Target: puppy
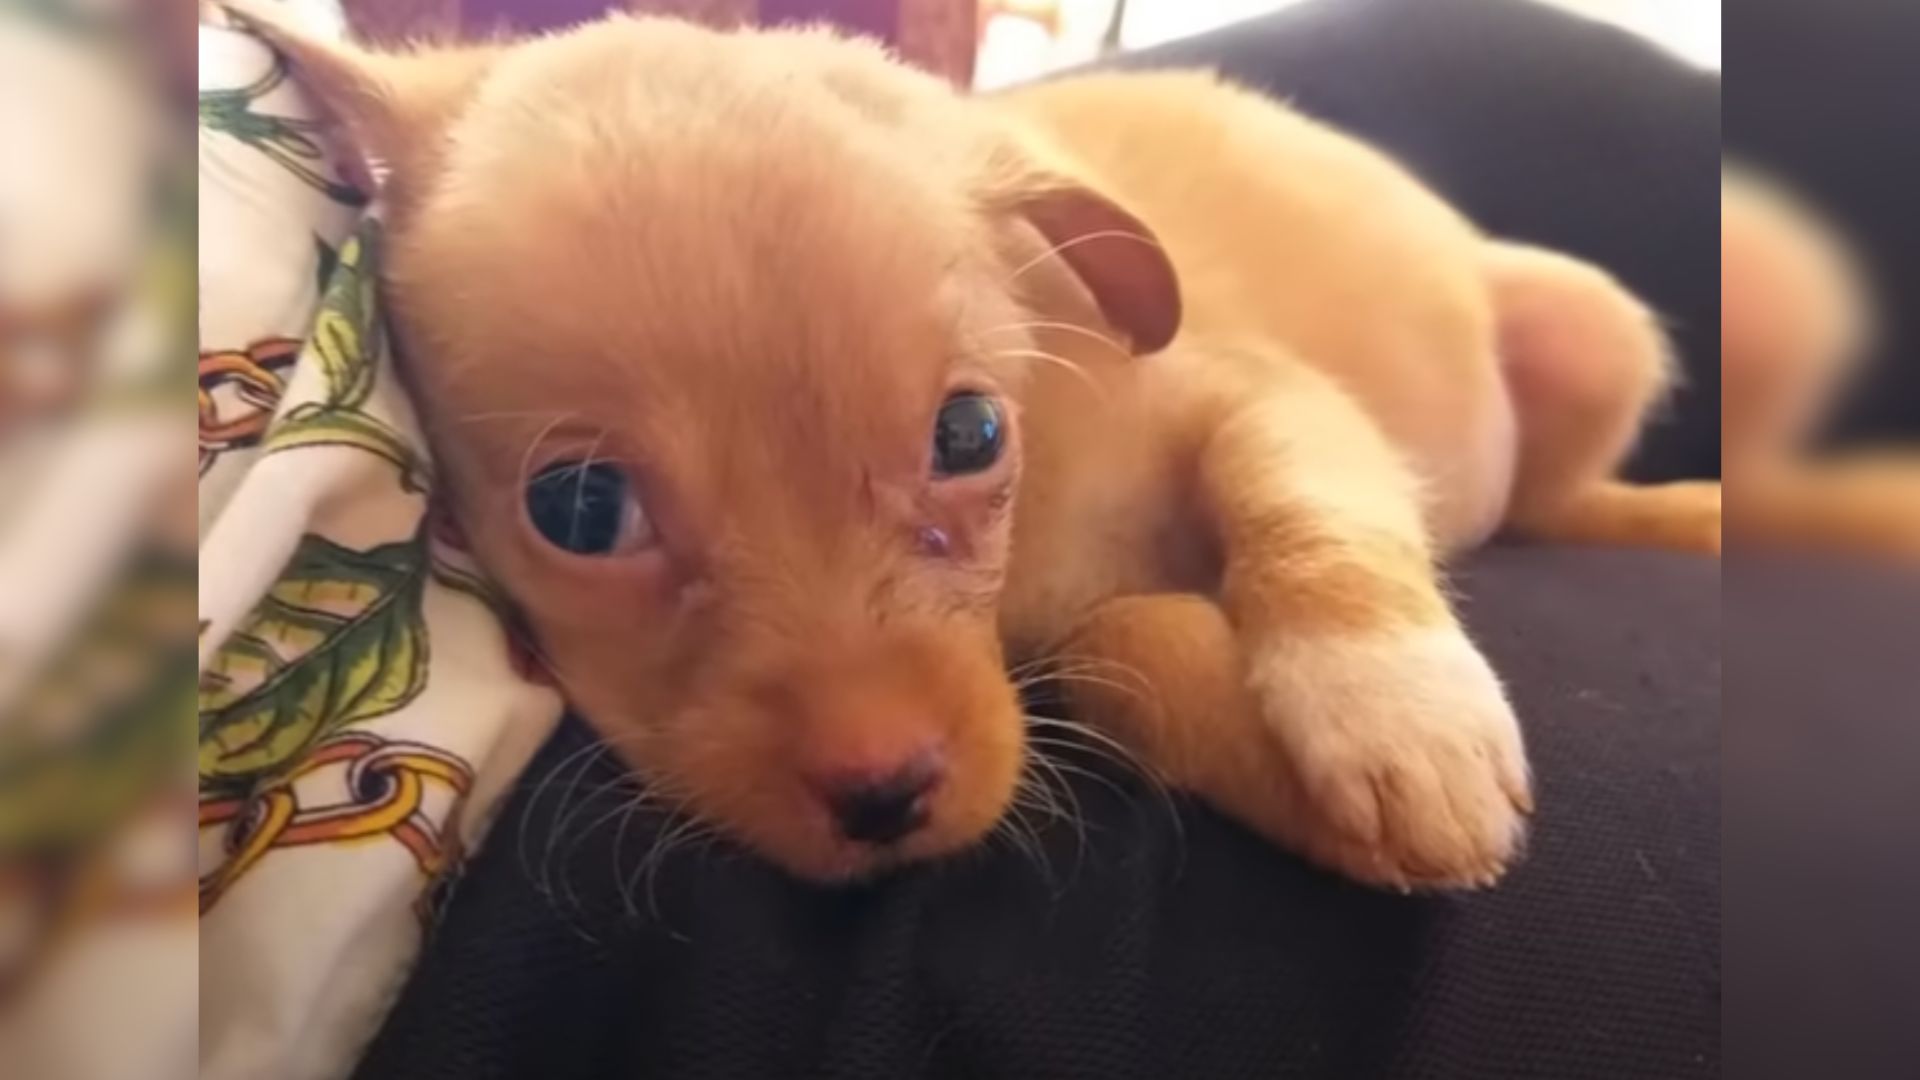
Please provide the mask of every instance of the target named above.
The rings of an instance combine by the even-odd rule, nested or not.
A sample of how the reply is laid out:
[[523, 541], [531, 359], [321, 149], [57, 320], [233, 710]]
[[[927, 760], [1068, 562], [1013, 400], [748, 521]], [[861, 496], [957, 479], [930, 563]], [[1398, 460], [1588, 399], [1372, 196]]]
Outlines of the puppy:
[[1872, 315], [1857, 265], [1834, 231], [1805, 203], [1770, 180], [1742, 170], [1728, 170], [1722, 181], [1722, 284], [1723, 459], [1729, 490], [1730, 535], [1740, 546], [1847, 554], [1920, 564], [1920, 456], [1911, 451], [1817, 456], [1809, 447], [1819, 427], [1856, 374], [1872, 332]]
[[972, 846], [1002, 822], [1036, 752], [1009, 668], [1058, 672], [1077, 718], [1276, 842], [1356, 879], [1397, 888], [1481, 886], [1510, 864], [1533, 802], [1521, 735], [1500, 684], [1451, 611], [1436, 562], [1505, 529], [1541, 538], [1718, 549], [1717, 488], [1629, 488], [1610, 477], [1669, 378], [1665, 349], [1648, 312], [1598, 270], [1556, 254], [1489, 240], [1377, 152], [1200, 73], [1085, 77], [971, 101], [864, 45], [815, 31], [717, 34], [674, 22], [617, 18], [539, 40], [383, 55], [304, 38], [267, 9], [253, 14], [386, 175], [385, 287], [401, 352], [452, 502], [484, 563], [516, 599], [557, 677], [610, 746], [657, 788], [799, 876], [840, 881]]

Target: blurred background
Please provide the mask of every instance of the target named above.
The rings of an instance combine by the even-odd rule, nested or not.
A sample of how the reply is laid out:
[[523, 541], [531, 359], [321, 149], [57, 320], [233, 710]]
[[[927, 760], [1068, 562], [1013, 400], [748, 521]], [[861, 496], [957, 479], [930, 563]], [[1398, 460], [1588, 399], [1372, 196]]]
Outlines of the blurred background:
[[[448, 26], [470, 31], [506, 27], [525, 29], [564, 25], [616, 8], [683, 16], [718, 25], [827, 19], [890, 40], [909, 60], [985, 90], [1080, 64], [1116, 51], [1142, 49], [1207, 32], [1299, 4], [1307, 0], [627, 0], [626, 4], [597, 0], [343, 0], [349, 19], [363, 35], [400, 37], [420, 26]], [[1718, 69], [1720, 62], [1720, 0], [1537, 0], [1641, 34], [1700, 67]]]
[[[981, 39], [973, 83], [983, 89], [1013, 84], [1055, 70], [1086, 63], [1112, 51], [1142, 49], [1202, 33], [1298, 4], [1303, 0], [980, 0]], [[1718, 0], [1544, 0], [1555, 6], [1617, 25], [1644, 36], [1702, 67], [1718, 69], [1720, 62], [1720, 5]]]
[[156, 0], [0, 0], [0, 302], [0, 1076], [38, 1078], [192, 1075], [195, 1001], [194, 867], [187, 838], [193, 797], [185, 710], [194, 679], [194, 459], [186, 440], [193, 301], [194, 208], [187, 106], [194, 70], [189, 4]]

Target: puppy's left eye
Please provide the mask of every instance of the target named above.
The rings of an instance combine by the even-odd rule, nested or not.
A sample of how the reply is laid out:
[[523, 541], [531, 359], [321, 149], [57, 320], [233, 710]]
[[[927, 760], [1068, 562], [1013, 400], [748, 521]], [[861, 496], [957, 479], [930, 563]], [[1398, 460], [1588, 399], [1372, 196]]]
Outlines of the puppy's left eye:
[[653, 530], [623, 469], [608, 462], [560, 461], [545, 466], [528, 481], [524, 495], [529, 518], [545, 540], [566, 551], [583, 555], [607, 555], [638, 549], [653, 542]]
[[948, 397], [939, 411], [933, 434], [933, 463], [936, 476], [948, 477], [981, 472], [994, 464], [1002, 454], [1005, 438], [1005, 424], [1000, 406], [991, 398], [979, 393], [963, 392]]

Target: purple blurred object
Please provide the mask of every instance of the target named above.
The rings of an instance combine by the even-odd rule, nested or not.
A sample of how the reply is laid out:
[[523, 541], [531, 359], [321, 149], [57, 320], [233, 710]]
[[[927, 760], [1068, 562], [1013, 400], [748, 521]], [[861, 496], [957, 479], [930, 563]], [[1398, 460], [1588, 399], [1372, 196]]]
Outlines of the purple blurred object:
[[[594, 19], [611, 9], [628, 7], [597, 0], [466, 0], [462, 6], [464, 23], [469, 29], [489, 30], [503, 26], [527, 32], [552, 30]], [[759, 0], [759, 21], [763, 24], [824, 21], [891, 42], [897, 40], [900, 0]], [[643, 4], [630, 9], [644, 12]]]

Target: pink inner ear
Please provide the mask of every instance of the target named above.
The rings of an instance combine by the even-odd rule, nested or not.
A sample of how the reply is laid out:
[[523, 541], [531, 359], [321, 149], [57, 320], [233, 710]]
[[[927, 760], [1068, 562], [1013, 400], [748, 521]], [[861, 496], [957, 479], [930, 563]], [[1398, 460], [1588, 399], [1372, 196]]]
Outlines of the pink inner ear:
[[1109, 201], [1083, 188], [1066, 188], [1044, 194], [1022, 206], [1026, 217], [1058, 251], [1060, 257], [1086, 285], [1107, 321], [1128, 335], [1134, 355], [1155, 352], [1169, 345], [1179, 328], [1183, 311], [1177, 276], [1158, 240], [1141, 221]]

